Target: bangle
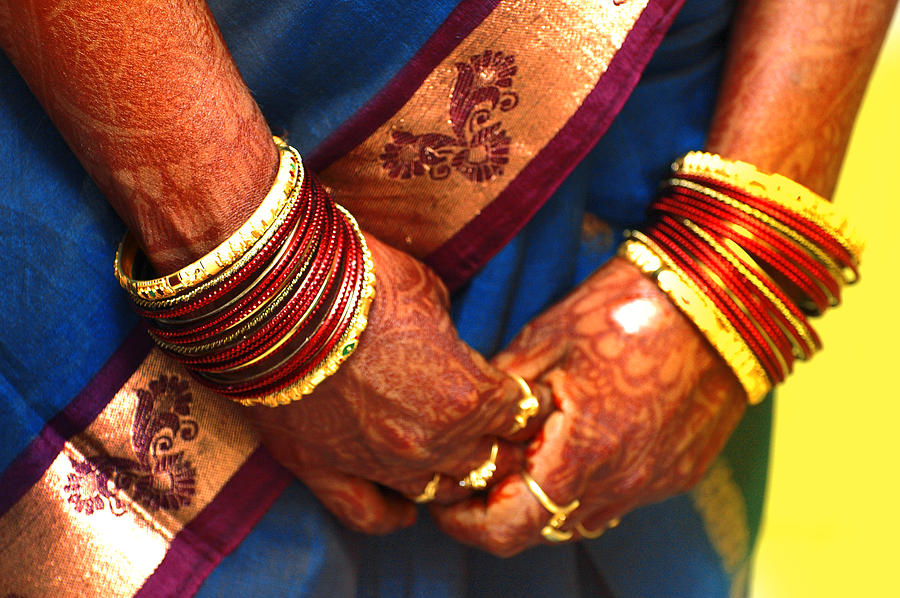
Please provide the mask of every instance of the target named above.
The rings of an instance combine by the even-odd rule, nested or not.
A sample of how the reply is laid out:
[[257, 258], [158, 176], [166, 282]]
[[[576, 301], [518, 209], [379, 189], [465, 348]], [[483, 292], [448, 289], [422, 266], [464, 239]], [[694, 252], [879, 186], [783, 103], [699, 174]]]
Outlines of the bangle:
[[169, 275], [147, 280], [138, 280], [129, 275], [132, 270], [135, 253], [131, 248], [135, 246], [128, 242], [128, 233], [119, 247], [114, 262], [115, 274], [121, 285], [131, 294], [150, 301], [171, 297], [186, 289], [194, 287], [219, 273], [245, 254], [265, 233], [284, 209], [302, 173], [298, 157], [277, 136], [274, 141], [279, 145], [280, 159], [279, 169], [272, 187], [260, 205], [237, 231], [210, 252], [194, 262]]
[[306, 176], [296, 150], [280, 143], [282, 161], [275, 185], [251, 217], [234, 235], [201, 259], [170, 276], [149, 280], [137, 280], [133, 273], [142, 271], [140, 254], [130, 234], [122, 241], [116, 259], [116, 274], [139, 313], [146, 319], [150, 336], [165, 353], [182, 364], [202, 384], [242, 404], [280, 405], [302, 398], [336, 370], [353, 353], [366, 326], [375, 290], [374, 264], [358, 224], [347, 211], [333, 203], [314, 176]]
[[857, 230], [834, 207], [832, 203], [800, 184], [782, 175], [763, 173], [750, 163], [734, 160], [729, 160], [712, 153], [695, 151], [688, 153], [673, 164], [672, 170], [679, 173], [705, 175], [718, 179], [767, 198], [772, 202], [798, 214], [828, 231], [853, 255], [858, 259], [864, 249], [864, 244]]
[[264, 405], [273, 407], [296, 401], [309, 394], [328, 377], [334, 374], [342, 364], [351, 356], [358, 346], [360, 338], [367, 325], [369, 312], [375, 293], [376, 282], [372, 257], [356, 221], [343, 207], [337, 206], [350, 223], [360, 243], [364, 273], [361, 293], [354, 314], [345, 331], [329, 354], [312, 370], [283, 388], [260, 396], [236, 400], [243, 405]]
[[770, 384], [759, 362], [729, 321], [706, 295], [700, 291], [654, 242], [638, 231], [631, 231], [628, 239], [620, 246], [619, 255], [633, 264], [657, 283], [661, 290], [666, 293], [677, 307], [692, 321], [734, 372], [745, 391], [750, 403], [760, 402], [770, 388]]
[[841, 286], [858, 280], [858, 262], [863, 245], [854, 229], [827, 200], [781, 175], [762, 173], [752, 165], [701, 152], [691, 152], [671, 165], [675, 175], [664, 183], [661, 195], [649, 206], [650, 221], [644, 231], [632, 231], [619, 253], [653, 279], [695, 325], [734, 372], [752, 404], [761, 400], [768, 390], [789, 376], [797, 359], [809, 359], [822, 345], [804, 312], [817, 315], [840, 302]]

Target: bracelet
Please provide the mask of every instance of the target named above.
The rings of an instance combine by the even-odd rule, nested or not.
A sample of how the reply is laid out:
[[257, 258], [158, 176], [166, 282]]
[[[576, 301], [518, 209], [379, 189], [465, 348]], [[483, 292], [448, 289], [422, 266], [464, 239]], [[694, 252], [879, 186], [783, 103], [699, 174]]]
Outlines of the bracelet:
[[281, 159], [278, 173], [271, 189], [260, 205], [237, 231], [213, 250], [194, 262], [169, 275], [148, 280], [138, 280], [125, 273], [132, 271], [134, 256], [134, 244], [128, 242], [128, 233], [119, 247], [114, 262], [115, 274], [121, 285], [131, 294], [147, 300], [156, 300], [173, 296], [185, 289], [198, 285], [231, 265], [258, 241], [284, 209], [302, 171], [297, 154], [284, 145], [282, 141], [276, 137]]
[[145, 319], [150, 336], [161, 350], [184, 366], [200, 383], [241, 404], [278, 406], [303, 398], [352, 355], [368, 322], [368, 313], [376, 291], [373, 259], [355, 219], [343, 208], [335, 204], [315, 177], [305, 175], [298, 152], [277, 139], [282, 158], [274, 187], [249, 219], [234, 235], [194, 263], [169, 276], [139, 281], [134, 274], [145, 269], [133, 238], [128, 234], [120, 245], [115, 262], [116, 274], [137, 310]]
[[771, 387], [783, 381], [792, 371], [796, 360], [808, 360], [821, 346], [820, 339], [808, 321], [807, 314], [818, 315], [840, 302], [841, 287], [858, 281], [858, 263], [863, 244], [850, 224], [827, 200], [782, 175], [764, 173], [749, 164], [702, 152], [691, 152], [672, 164], [673, 176], [664, 182], [661, 194], [649, 207], [650, 221], [643, 231], [631, 231], [618, 254], [649, 275], [701, 332], [736, 375], [752, 404], [761, 401]]
[[673, 164], [672, 171], [688, 174], [707, 175], [762, 196], [788, 210], [796, 212], [802, 217], [818, 225], [828, 231], [858, 260], [864, 249], [864, 244], [857, 230], [836, 209], [832, 203], [797, 182], [778, 174], [768, 174], [760, 171], [753, 165], [742, 161], [726, 159], [716, 154], [695, 151], [688, 153]]
[[340, 206], [337, 206], [349, 221], [359, 240], [363, 256], [364, 277], [361, 294], [354, 315], [346, 330], [330, 353], [312, 370], [282, 389], [265, 395], [237, 400], [244, 405], [261, 405], [274, 406], [288, 404], [309, 394], [328, 377], [334, 374], [343, 362], [349, 358], [358, 346], [361, 335], [367, 325], [369, 311], [375, 295], [375, 284], [374, 263], [369, 249], [355, 219]]
[[667, 294], [673, 302], [698, 328], [735, 373], [752, 404], [761, 401], [771, 386], [759, 362], [729, 321], [703, 293], [699, 291], [653, 242], [638, 231], [630, 231], [630, 238], [619, 248], [619, 255], [633, 264], [657, 283], [661, 290]]

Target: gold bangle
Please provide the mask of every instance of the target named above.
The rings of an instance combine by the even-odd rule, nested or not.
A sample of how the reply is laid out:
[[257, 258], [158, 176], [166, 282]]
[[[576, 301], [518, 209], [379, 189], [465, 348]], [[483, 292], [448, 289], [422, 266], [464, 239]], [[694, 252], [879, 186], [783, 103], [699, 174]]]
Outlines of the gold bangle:
[[497, 468], [496, 461], [498, 456], [499, 448], [498, 441], [495, 439], [492, 444], [490, 454], [488, 460], [478, 467], [470, 471], [463, 479], [458, 482], [458, 485], [463, 488], [470, 488], [478, 490], [486, 488], [490, 480], [493, 476]]
[[358, 346], [360, 337], [368, 323], [368, 314], [375, 295], [375, 283], [374, 262], [370, 251], [356, 221], [350, 213], [340, 205], [335, 204], [336, 208], [347, 218], [360, 243], [364, 269], [363, 285], [354, 315], [348, 327], [334, 349], [324, 359], [319, 366], [307, 375], [283, 389], [258, 397], [235, 399], [241, 405], [263, 405], [273, 407], [287, 404], [301, 399], [312, 392], [324, 380], [335, 373], [343, 362], [349, 358]]
[[[274, 235], [286, 222], [294, 206], [298, 201], [304, 175], [302, 160], [300, 166], [301, 170], [297, 182], [285, 207], [278, 215], [276, 219], [259, 240], [243, 255], [226, 269], [214, 277], [176, 295], [168, 298], [151, 300], [131, 295], [132, 302], [139, 306], [150, 309], [164, 309], [190, 301], [238, 272], [266, 246]], [[129, 236], [122, 242], [130, 241], [136, 247], [134, 239]], [[296, 154], [299, 161], [299, 155], [293, 147], [287, 147], [290, 151]], [[125, 274], [130, 276], [129, 271], [125, 270]], [[128, 250], [123, 251], [127, 254]]]
[[569, 515], [580, 506], [580, 501], [576, 498], [563, 508], [556, 504], [544, 491], [529, 473], [523, 470], [521, 475], [531, 493], [547, 511], [551, 513], [551, 518], [541, 530], [542, 536], [547, 540], [554, 543], [565, 542], [573, 538], [574, 532], [561, 529], [566, 522]]
[[132, 277], [133, 262], [137, 251], [128, 249], [134, 247], [134, 243], [128, 243], [128, 233], [117, 251], [114, 264], [116, 279], [132, 296], [151, 301], [172, 297], [202, 283], [230, 266], [255, 245], [285, 209], [295, 188], [302, 185], [302, 164], [297, 154], [276, 137], [275, 142], [280, 152], [279, 169], [272, 187], [258, 207], [238, 230], [214, 249], [199, 259], [169, 275], [147, 280], [138, 280]]
[[793, 212], [813, 222], [833, 235], [858, 262], [865, 245], [857, 231], [832, 203], [800, 184], [782, 175], [762, 172], [751, 164], [741, 161], [726, 159], [716, 154], [694, 151], [687, 154], [673, 164], [672, 169], [677, 172], [711, 177], [744, 190], [750, 194], [764, 197]]
[[759, 361], [725, 316], [712, 302], [672, 261], [653, 241], [638, 231], [631, 231], [631, 237], [622, 244], [618, 253], [655, 281], [660, 288], [694, 324], [733, 371], [744, 389], [751, 405], [761, 402], [772, 385]]

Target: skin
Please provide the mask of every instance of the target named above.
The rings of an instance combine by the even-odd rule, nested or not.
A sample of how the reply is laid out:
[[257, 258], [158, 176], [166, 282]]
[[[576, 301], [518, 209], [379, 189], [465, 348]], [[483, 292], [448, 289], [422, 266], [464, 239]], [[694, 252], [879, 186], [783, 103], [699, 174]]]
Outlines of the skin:
[[[205, 3], [195, 0], [158, 0], [123, 4], [109, 0], [0, 0], [0, 43], [62, 134], [67, 143], [135, 235], [158, 272], [172, 272], [208, 252], [240, 226], [268, 192], [277, 171], [277, 154], [269, 129], [236, 68]], [[327, 507], [352, 528], [382, 533], [413, 522], [414, 505], [398, 497], [419, 495], [436, 472], [445, 474], [435, 500], [445, 503], [471, 494], [454, 483], [487, 460], [493, 440], [512, 429], [520, 390], [515, 382], [461, 342], [448, 317], [448, 295], [441, 282], [416, 259], [391, 249], [368, 236], [379, 284], [367, 331], [352, 359], [310, 398], [286, 407], [250, 409], [246, 412], [275, 456], [309, 485]], [[501, 445], [498, 475], [520, 467], [522, 447]], [[527, 437], [540, 424], [537, 417], [516, 439]], [[543, 393], [545, 411], [553, 404]]]
[[[520, 392], [517, 384], [501, 370], [492, 367], [477, 353], [459, 340], [448, 315], [448, 294], [436, 276], [424, 265], [369, 237], [378, 274], [378, 294], [370, 312], [370, 321], [355, 354], [308, 398], [282, 408], [257, 407], [248, 411], [274, 456], [297, 474], [335, 514], [351, 527], [368, 532], [388, 532], [415, 519], [413, 503], [378, 488], [370, 479], [410, 497], [420, 494], [436, 471], [444, 474], [439, 487], [438, 502], [450, 502], [471, 494], [453, 483], [486, 461], [495, 438], [518, 439], [533, 433], [538, 421], [516, 436], [511, 435]], [[512, 474], [520, 468], [524, 446], [501, 441], [496, 475]], [[551, 402], [546, 395], [545, 406], [549, 409]]]
[[0, 1], [0, 44], [81, 162], [161, 272], [170, 272], [207, 253], [248, 219], [274, 180], [278, 158], [268, 127], [239, 74], [204, 2], [139, 2], [38, 0]]
[[[459, 342], [448, 317], [446, 294], [438, 280], [418, 262], [371, 239], [379, 285], [370, 325], [355, 356], [311, 397], [284, 408], [247, 410], [274, 454], [307, 483], [331, 511], [353, 528], [382, 533], [413, 521], [412, 503], [400, 497], [418, 494], [436, 470], [445, 474], [437, 502], [447, 503], [466, 497], [453, 481], [484, 461], [494, 438], [510, 430], [519, 390], [502, 371], [516, 371], [529, 379], [553, 414], [501, 445], [500, 467], [490, 493], [432, 510], [439, 524], [456, 539], [507, 556], [543, 541], [539, 532], [549, 517], [516, 473], [525, 467], [557, 504], [580, 498], [582, 505], [571, 518], [595, 528], [641, 504], [664, 498], [693, 484], [715, 457], [744, 410], [745, 398], [733, 375], [688, 320], [634, 267], [618, 259], [598, 271], [563, 301], [537, 318], [490, 364]], [[274, 176], [275, 156], [267, 129], [230, 59], [205, 5], [189, 1], [136, 3], [124, 13], [112, 10], [111, 0], [0, 2], [0, 41], [76, 154], [135, 233], [157, 267], [164, 271], [187, 263], [230, 234], [259, 202]], [[892, 0], [747, 2], [734, 38], [732, 57], [707, 149], [788, 175], [827, 195], [833, 188], [850, 128], [894, 4]], [[121, 155], [121, 138], [129, 140], [128, 156]], [[164, 51], [165, 61], [147, 58]]]
[[[531, 322], [493, 363], [550, 385], [557, 408], [527, 452], [527, 470], [559, 506], [578, 498], [582, 505], [570, 516], [566, 529], [579, 522], [596, 531], [635, 507], [670, 496], [695, 484], [722, 446], [743, 412], [746, 397], [732, 374], [682, 314], [628, 264], [615, 259], [557, 305]], [[833, 191], [854, 119], [896, 2], [892, 0], [758, 1], [745, 3], [738, 18], [725, 78], [709, 137], [707, 150], [755, 164], [762, 170], [784, 174], [828, 197]], [[445, 531], [462, 541], [502, 555], [511, 555], [543, 541], [540, 532], [550, 516], [531, 494], [519, 474], [498, 482], [486, 499], [474, 499], [432, 512]], [[631, 333], [622, 326], [622, 312], [655, 314]]]

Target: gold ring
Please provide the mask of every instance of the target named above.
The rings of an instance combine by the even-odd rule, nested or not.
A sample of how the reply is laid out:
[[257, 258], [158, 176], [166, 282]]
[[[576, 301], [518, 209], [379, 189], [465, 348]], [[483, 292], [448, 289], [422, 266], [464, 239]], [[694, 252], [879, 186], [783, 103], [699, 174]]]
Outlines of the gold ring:
[[489, 481], [493, 476], [497, 468], [496, 462], [499, 450], [499, 446], [496, 438], [492, 443], [490, 455], [487, 461], [477, 468], [470, 471], [465, 478], [458, 482], [459, 486], [464, 488], [481, 489], [486, 488]]
[[522, 391], [522, 398], [518, 401], [517, 408], [517, 412], [514, 419], [514, 424], [509, 433], [512, 434], [519, 432], [527, 426], [529, 419], [538, 413], [540, 405], [538, 399], [524, 379], [520, 376], [513, 373], [508, 374], [518, 383]]
[[580, 506], [580, 502], [577, 498], [563, 508], [557, 505], [543, 490], [530, 474], [526, 471], [522, 471], [521, 474], [530, 491], [545, 509], [553, 515], [548, 522], [541, 530], [542, 537], [551, 542], [558, 543], [573, 539], [574, 532], [561, 529], [570, 514]]
[[617, 527], [620, 522], [620, 518], [613, 518], [608, 523], [593, 531], [589, 530], [581, 523], [576, 524], [575, 529], [583, 538], [590, 539], [594, 539], [599, 537], [605, 533], [609, 529]]
[[412, 499], [414, 503], [422, 504], [430, 502], [435, 498], [439, 484], [441, 473], [435, 473], [433, 477], [426, 485], [422, 493]]

